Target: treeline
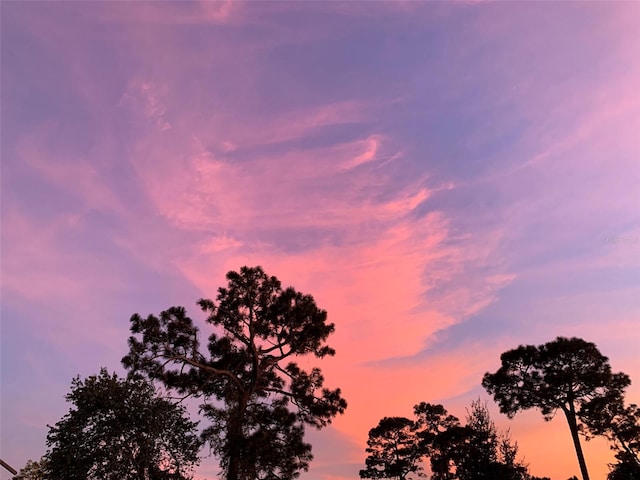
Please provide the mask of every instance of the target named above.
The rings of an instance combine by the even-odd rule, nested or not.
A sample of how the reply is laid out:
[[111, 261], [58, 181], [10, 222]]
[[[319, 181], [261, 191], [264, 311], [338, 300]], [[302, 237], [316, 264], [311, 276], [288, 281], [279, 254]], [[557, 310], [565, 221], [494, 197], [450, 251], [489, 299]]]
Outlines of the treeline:
[[449, 414], [443, 406], [422, 402], [414, 407], [414, 418], [398, 417], [383, 417], [377, 426], [370, 430], [367, 449], [366, 468], [359, 472], [362, 479], [397, 479], [402, 480], [414, 477], [425, 477], [422, 463], [428, 458], [432, 480], [458, 479], [463, 480], [551, 480], [530, 475], [526, 464], [518, 458], [518, 444], [512, 441], [509, 432], [498, 432], [486, 405], [478, 399], [467, 409], [466, 424], [462, 425], [457, 417]]
[[[303, 369], [296, 361], [309, 355], [320, 359], [336, 353], [326, 342], [334, 328], [325, 311], [317, 307], [312, 296], [282, 286], [277, 278], [267, 275], [261, 267], [245, 267], [227, 274], [227, 286], [219, 288], [216, 300], [202, 299], [197, 303], [206, 315], [211, 332], [205, 339], [183, 307], [172, 307], [156, 315], [130, 317], [129, 353], [121, 360], [129, 375], [124, 379], [103, 369], [98, 375], [74, 379], [67, 400], [73, 405], [68, 414], [48, 430], [46, 453], [39, 462], [30, 461], [14, 480], [191, 480], [202, 447], [217, 456], [224, 480], [294, 480], [307, 470], [313, 458], [311, 445], [303, 440], [306, 426], [322, 429], [348, 407], [340, 389], [328, 389], [320, 368]], [[482, 383], [510, 418], [523, 409], [538, 408], [547, 419], [560, 410], [567, 419], [584, 480], [589, 479], [578, 436], [603, 435], [611, 441], [619, 463], [613, 465], [608, 480], [640, 480], [640, 411], [636, 405], [625, 405], [624, 393], [631, 380], [623, 373], [612, 373], [607, 358], [600, 354], [595, 345], [579, 338], [560, 338], [541, 346], [522, 346], [501, 355], [502, 366], [495, 374], [486, 373]], [[534, 480], [518, 456], [518, 445], [505, 433], [497, 432], [486, 407], [478, 401], [471, 405], [464, 425], [441, 406], [422, 402], [414, 407], [415, 418], [385, 417], [369, 432], [366, 465], [359, 475], [363, 478], [394, 478], [402, 480], [424, 475], [422, 465], [428, 460], [433, 480]], [[181, 402], [189, 397], [199, 402], [199, 423], [190, 420]]]

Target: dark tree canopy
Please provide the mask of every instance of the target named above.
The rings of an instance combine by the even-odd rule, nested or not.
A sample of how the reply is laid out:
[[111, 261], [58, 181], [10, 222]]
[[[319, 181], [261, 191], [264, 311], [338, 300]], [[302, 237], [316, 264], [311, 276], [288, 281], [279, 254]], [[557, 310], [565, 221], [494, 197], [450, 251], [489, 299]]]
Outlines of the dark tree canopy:
[[467, 411], [466, 426], [469, 430], [469, 443], [466, 454], [460, 460], [458, 469], [460, 480], [490, 480], [494, 479], [507, 480], [524, 480], [529, 478], [527, 466], [518, 459], [518, 443], [512, 441], [509, 431], [499, 433], [491, 417], [487, 405], [478, 399], [472, 402], [471, 406]]
[[381, 419], [378, 425], [370, 430], [366, 451], [369, 455], [366, 460], [366, 469], [359, 471], [360, 478], [381, 479], [393, 479], [402, 480], [410, 478], [409, 474], [415, 474], [416, 477], [424, 477], [419, 461], [424, 454], [421, 448], [419, 439], [416, 434], [417, 424], [413, 421], [404, 417], [386, 417]]
[[199, 330], [182, 307], [173, 307], [161, 313], [159, 317], [153, 315], [143, 318], [136, 314], [131, 319], [130, 353], [122, 359], [124, 366], [132, 372], [158, 382], [182, 395], [198, 397], [203, 400], [202, 412], [211, 424], [202, 435], [218, 457], [227, 480], [290, 479], [298, 477], [301, 470], [307, 470], [311, 459], [311, 446], [303, 441], [305, 425], [321, 428], [330, 423], [333, 417], [344, 412], [346, 405], [339, 389], [324, 388], [324, 378], [319, 368], [303, 369], [294, 361], [303, 356], [322, 358], [336, 352], [325, 343], [335, 326], [327, 321], [327, 313], [316, 306], [313, 297], [298, 292], [292, 287], [283, 289], [278, 279], [265, 273], [261, 267], [242, 267], [239, 272], [232, 271], [227, 274], [228, 286], [219, 289], [216, 301], [202, 299], [198, 303], [207, 316], [212, 330], [204, 349]]
[[360, 471], [360, 478], [383, 479], [409, 479], [423, 476], [421, 463], [429, 459], [432, 480], [544, 480], [529, 475], [527, 466], [517, 459], [518, 448], [507, 433], [498, 433], [486, 406], [478, 400], [472, 403], [467, 416], [467, 424], [463, 426], [455, 416], [448, 414], [443, 406], [422, 402], [414, 407], [415, 420], [402, 417], [385, 417], [369, 433], [366, 463], [366, 469]]
[[619, 451], [616, 455], [617, 463], [613, 464], [610, 464], [610, 471], [607, 477], [607, 480], [635, 480], [640, 479], [640, 464], [637, 457], [633, 454], [628, 453], [625, 451]]
[[582, 413], [583, 429], [588, 437], [594, 435], [602, 435], [611, 442], [611, 448], [616, 451], [617, 463], [609, 465], [611, 470], [608, 476], [608, 480], [623, 480], [640, 478], [640, 408], [634, 404], [625, 406], [622, 398], [617, 397], [613, 398], [598, 398], [586, 405]]
[[103, 369], [99, 375], [89, 377], [83, 381], [78, 377], [73, 380], [71, 391], [66, 397], [74, 406], [56, 425], [50, 428], [47, 437], [48, 450], [40, 464], [31, 466], [44, 470], [45, 478], [60, 480], [181, 480], [191, 478], [190, 472], [197, 463], [200, 441], [195, 431], [197, 424], [186, 419], [184, 408], [158, 396], [152, 385], [140, 379], [123, 380]]
[[423, 402], [414, 406], [414, 412], [418, 429], [417, 436], [419, 440], [423, 456], [430, 459], [430, 464], [434, 480], [448, 478], [450, 470], [453, 465], [453, 455], [451, 447], [453, 443], [458, 444], [452, 439], [457, 439], [464, 430], [457, 417], [450, 415], [442, 405]]
[[492, 478], [498, 464], [498, 433], [487, 407], [479, 399], [474, 401], [467, 411], [466, 426], [468, 430], [467, 447], [457, 462], [459, 475], [462, 480]]
[[423, 445], [423, 448], [428, 454], [430, 445], [437, 436], [447, 430], [460, 425], [458, 418], [448, 413], [444, 406], [437, 404], [433, 404], [426, 402], [422, 402], [414, 406], [414, 414], [416, 417], [416, 422], [419, 430], [418, 435]]
[[528, 480], [534, 478], [529, 475], [527, 466], [517, 459], [518, 451], [517, 443], [513, 443], [508, 432], [502, 433], [498, 432], [486, 405], [479, 400], [472, 402], [471, 407], [467, 410], [466, 425], [462, 426], [458, 423], [452, 424], [434, 438], [431, 450], [431, 460], [433, 475], [433, 480]]
[[511, 418], [520, 411], [532, 408], [539, 408], [547, 421], [559, 410], [563, 412], [569, 425], [583, 479], [588, 480], [588, 473], [578, 434], [580, 429], [579, 424], [590, 403], [605, 399], [616, 401], [623, 397], [625, 388], [630, 384], [629, 377], [623, 373], [612, 373], [608, 359], [600, 353], [595, 344], [576, 338], [559, 337], [553, 341], [539, 346], [525, 345], [501, 354], [502, 367], [495, 373], [486, 373], [483, 379], [483, 385], [500, 406], [500, 410]]
[[622, 398], [617, 396], [613, 398], [597, 398], [585, 405], [581, 413], [584, 433], [589, 436], [596, 435], [601, 435], [607, 438], [612, 444], [611, 448], [619, 452], [625, 459], [633, 461], [640, 467], [640, 408], [634, 404], [625, 406]]

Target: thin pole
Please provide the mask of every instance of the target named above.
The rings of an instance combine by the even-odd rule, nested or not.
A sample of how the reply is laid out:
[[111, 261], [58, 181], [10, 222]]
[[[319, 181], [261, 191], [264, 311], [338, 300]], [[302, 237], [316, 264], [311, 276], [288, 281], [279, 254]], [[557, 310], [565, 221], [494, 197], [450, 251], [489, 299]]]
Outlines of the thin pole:
[[2, 466], [15, 476], [17, 473], [17, 471], [1, 459], [0, 460], [0, 465]]

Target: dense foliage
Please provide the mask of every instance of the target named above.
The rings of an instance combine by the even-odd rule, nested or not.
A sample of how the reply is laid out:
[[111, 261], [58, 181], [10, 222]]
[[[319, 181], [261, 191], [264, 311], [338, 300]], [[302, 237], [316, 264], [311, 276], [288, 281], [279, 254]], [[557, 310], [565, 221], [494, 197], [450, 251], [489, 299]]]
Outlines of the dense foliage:
[[633, 454], [630, 454], [624, 451], [619, 451], [616, 455], [617, 462], [610, 465], [610, 471], [607, 477], [607, 480], [635, 480], [640, 479], [640, 463], [637, 456]]
[[313, 297], [298, 292], [292, 287], [283, 289], [278, 279], [265, 273], [261, 267], [242, 267], [239, 272], [232, 271], [227, 274], [228, 286], [219, 289], [216, 302], [204, 298], [198, 302], [212, 328], [205, 348], [201, 348], [201, 334], [183, 307], [173, 307], [156, 316], [150, 314], [146, 319], [135, 314], [131, 319], [130, 353], [123, 359], [123, 365], [134, 374], [140, 374], [181, 395], [198, 397], [203, 401], [201, 411], [210, 423], [203, 436], [219, 459], [227, 480], [290, 479], [298, 477], [301, 470], [307, 470], [312, 457], [310, 444], [304, 442], [304, 425], [322, 428], [347, 407], [339, 389], [324, 388], [324, 378], [319, 368], [303, 369], [294, 361], [301, 356], [325, 357], [336, 352], [324, 343], [335, 327], [327, 321], [327, 313], [316, 306]]
[[185, 418], [185, 409], [157, 395], [153, 386], [140, 379], [123, 379], [102, 369], [99, 375], [91, 376], [83, 381], [78, 377], [73, 380], [71, 391], [65, 398], [75, 406], [54, 426], [50, 427], [47, 439], [48, 450], [40, 466], [34, 465], [44, 471], [44, 478], [60, 480], [182, 480], [191, 478], [190, 472], [198, 462], [199, 439], [195, 430], [197, 425]]
[[455, 460], [459, 480], [489, 480], [493, 479], [510, 480], [523, 480], [528, 478], [528, 469], [522, 462], [517, 459], [518, 447], [516, 443], [512, 443], [508, 432], [499, 434], [486, 405], [476, 399], [468, 410], [466, 420], [466, 437], [458, 456]]
[[360, 477], [373, 479], [392, 478], [403, 480], [407, 478], [409, 474], [413, 473], [417, 476], [423, 476], [419, 461], [424, 454], [420, 446], [420, 441], [416, 434], [417, 428], [416, 422], [403, 417], [383, 417], [377, 426], [370, 430], [366, 451], [369, 455], [366, 460], [366, 469], [360, 471]]
[[581, 418], [583, 423], [582, 433], [588, 438], [598, 435], [605, 436], [611, 443], [611, 448], [616, 451], [616, 463], [610, 465], [611, 470], [607, 480], [617, 480], [640, 479], [640, 409], [636, 404], [624, 405], [624, 399], [619, 396], [612, 398], [598, 398], [586, 405], [583, 409]]
[[486, 406], [478, 400], [472, 403], [466, 419], [466, 425], [462, 425], [456, 417], [449, 414], [442, 405], [435, 405], [423, 402], [414, 407], [415, 420], [402, 417], [385, 417], [369, 433], [366, 463], [366, 468], [360, 471], [360, 478], [406, 480], [425, 476], [421, 463], [429, 459], [432, 480], [535, 480], [528, 472], [527, 466], [517, 459], [518, 448], [507, 433], [498, 433]]

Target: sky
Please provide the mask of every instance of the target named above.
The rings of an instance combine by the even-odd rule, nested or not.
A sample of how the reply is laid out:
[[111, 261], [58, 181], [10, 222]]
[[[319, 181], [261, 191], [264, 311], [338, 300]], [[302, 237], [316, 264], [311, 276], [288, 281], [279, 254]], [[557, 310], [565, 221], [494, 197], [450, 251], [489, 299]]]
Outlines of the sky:
[[[195, 301], [215, 297], [227, 271], [255, 265], [314, 298], [337, 328], [328, 342], [338, 353], [321, 363], [328, 387], [340, 387], [350, 406], [329, 428], [307, 433], [316, 458], [302, 480], [353, 480], [364, 464], [367, 433], [383, 416], [406, 415], [421, 401], [440, 403], [460, 418], [474, 399], [486, 400], [499, 428], [509, 428], [533, 474], [565, 480], [579, 471], [566, 422], [559, 416], [548, 423], [534, 410], [507, 420], [480, 385], [483, 373], [498, 369], [500, 352], [525, 344], [541, 344], [560, 336], [578, 336], [596, 344], [615, 369], [632, 377], [626, 400], [640, 404], [640, 43], [638, 2], [251, 2], [3, 2], [1, 9], [1, 458], [17, 468], [45, 453], [47, 428], [69, 411], [64, 399], [73, 377], [96, 374], [102, 366], [121, 373], [132, 313], [147, 315], [180, 304], [208, 332]], [[592, 479], [604, 480], [612, 454], [604, 441], [583, 444]], [[205, 457], [197, 478], [215, 478], [218, 469], [214, 459]]]

